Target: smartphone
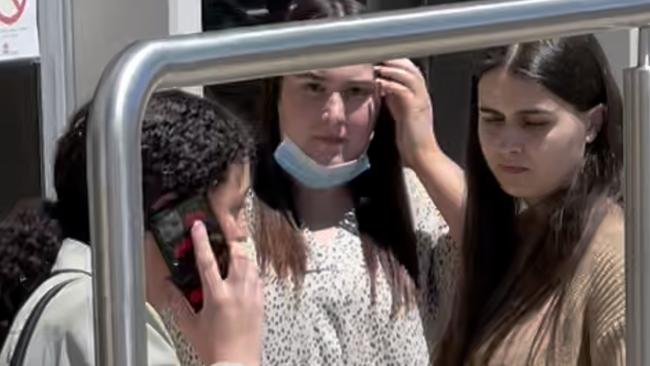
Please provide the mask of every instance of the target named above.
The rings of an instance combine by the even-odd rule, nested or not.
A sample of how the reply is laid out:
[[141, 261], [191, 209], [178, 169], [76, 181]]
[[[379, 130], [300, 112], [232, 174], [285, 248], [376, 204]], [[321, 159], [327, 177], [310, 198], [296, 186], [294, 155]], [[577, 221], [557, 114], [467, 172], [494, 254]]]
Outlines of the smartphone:
[[206, 226], [212, 250], [218, 263], [222, 278], [227, 278], [229, 259], [229, 249], [222, 230], [210, 207], [207, 197], [203, 195], [196, 195], [168, 205], [150, 216], [149, 226], [164, 259], [171, 273], [171, 280], [182, 292], [196, 311], [201, 309], [203, 302], [203, 296], [200, 278], [196, 265], [191, 232], [191, 228], [194, 222], [201, 220]]

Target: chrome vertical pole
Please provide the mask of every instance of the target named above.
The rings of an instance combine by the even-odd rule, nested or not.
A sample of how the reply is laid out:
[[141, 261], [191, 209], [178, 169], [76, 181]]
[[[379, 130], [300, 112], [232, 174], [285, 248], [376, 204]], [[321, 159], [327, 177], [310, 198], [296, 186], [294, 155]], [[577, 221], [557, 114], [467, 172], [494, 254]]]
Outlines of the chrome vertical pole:
[[625, 169], [626, 239], [626, 286], [627, 365], [650, 365], [650, 348], [647, 343], [650, 339], [648, 335], [650, 328], [650, 251], [648, 246], [650, 242], [650, 28], [644, 27], [639, 30], [639, 44], [637, 66], [624, 70], [625, 121], [624, 125]]

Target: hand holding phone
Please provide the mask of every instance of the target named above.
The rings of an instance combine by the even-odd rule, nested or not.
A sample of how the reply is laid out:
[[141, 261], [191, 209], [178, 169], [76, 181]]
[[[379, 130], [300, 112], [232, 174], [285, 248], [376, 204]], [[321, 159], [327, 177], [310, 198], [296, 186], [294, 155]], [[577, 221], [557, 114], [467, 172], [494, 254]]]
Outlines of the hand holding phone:
[[161, 253], [171, 273], [171, 280], [183, 293], [196, 312], [203, 306], [203, 295], [200, 278], [197, 268], [191, 233], [192, 225], [197, 221], [203, 222], [207, 230], [210, 245], [219, 265], [221, 278], [225, 279], [228, 274], [230, 255], [227, 243], [218, 221], [212, 211], [205, 195], [196, 195], [186, 199], [178, 200], [153, 214], [150, 218], [149, 225]]
[[247, 256], [243, 248], [235, 243], [230, 243], [228, 247], [231, 259], [229, 274], [226, 279], [221, 278], [219, 271], [220, 266], [213, 253], [205, 226], [199, 221], [191, 228], [191, 235], [194, 245], [193, 249], [205, 299], [202, 309], [198, 311], [192, 308], [185, 298], [172, 283], [168, 284], [171, 296], [169, 300], [175, 324], [192, 345], [203, 363], [208, 364], [227, 361], [249, 366], [259, 365], [261, 360], [262, 331], [264, 308], [263, 282], [260, 277], [256, 262]]

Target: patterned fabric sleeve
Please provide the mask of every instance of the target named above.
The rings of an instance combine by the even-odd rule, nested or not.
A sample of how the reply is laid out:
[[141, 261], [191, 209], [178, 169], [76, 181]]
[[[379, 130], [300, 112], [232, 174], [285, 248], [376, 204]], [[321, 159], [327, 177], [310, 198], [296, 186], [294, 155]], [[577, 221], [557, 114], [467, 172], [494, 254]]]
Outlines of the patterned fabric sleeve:
[[430, 347], [435, 346], [443, 331], [450, 314], [455, 285], [454, 278], [458, 268], [459, 258], [458, 248], [451, 238], [448, 225], [413, 171], [405, 169], [404, 174], [405, 181], [409, 194], [411, 208], [416, 232], [420, 270], [420, 285], [422, 297], [421, 312], [426, 335]]
[[173, 313], [170, 309], [165, 309], [160, 314], [160, 316], [173, 342], [176, 353], [181, 365], [184, 366], [205, 366], [200, 360], [192, 345], [187, 340], [176, 325], [174, 318]]

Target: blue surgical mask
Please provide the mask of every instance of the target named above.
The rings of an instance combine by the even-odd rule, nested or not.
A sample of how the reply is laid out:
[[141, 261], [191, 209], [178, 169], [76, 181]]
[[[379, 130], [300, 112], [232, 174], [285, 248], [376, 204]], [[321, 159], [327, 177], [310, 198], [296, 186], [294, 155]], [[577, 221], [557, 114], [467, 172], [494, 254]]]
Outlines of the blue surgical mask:
[[300, 148], [287, 138], [285, 138], [275, 151], [274, 158], [284, 171], [304, 186], [314, 189], [325, 189], [342, 186], [351, 181], [370, 168], [370, 163], [366, 153], [362, 154], [357, 160], [331, 166], [324, 166], [316, 162], [304, 153]]

